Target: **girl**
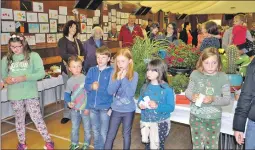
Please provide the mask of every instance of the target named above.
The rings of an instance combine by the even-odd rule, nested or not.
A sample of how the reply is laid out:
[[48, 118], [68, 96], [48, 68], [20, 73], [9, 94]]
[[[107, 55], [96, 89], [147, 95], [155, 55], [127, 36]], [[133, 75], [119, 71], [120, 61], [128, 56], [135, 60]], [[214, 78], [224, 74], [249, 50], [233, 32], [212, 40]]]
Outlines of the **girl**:
[[222, 111], [221, 106], [229, 105], [231, 97], [230, 92], [230, 86], [227, 75], [221, 71], [222, 66], [220, 57], [217, 48], [210, 47], [205, 49], [201, 54], [199, 59], [197, 63], [196, 70], [191, 73], [190, 77], [190, 81], [188, 87], [185, 92], [187, 98], [191, 100], [190, 113], [190, 122], [192, 139], [193, 145], [193, 149], [218, 149], [219, 136], [221, 125], [221, 119]]
[[170, 113], [174, 111], [175, 105], [174, 97], [174, 93], [173, 89], [168, 86], [167, 76], [167, 66], [161, 59], [156, 59], [149, 62], [147, 69], [147, 83], [142, 87], [141, 92], [138, 103], [138, 105], [141, 110], [141, 119], [140, 123], [142, 138], [142, 142], [145, 143], [146, 149], [164, 149], [164, 143], [167, 136], [170, 130]]
[[31, 51], [28, 44], [25, 39], [23, 35], [17, 35], [13, 34], [9, 40], [9, 50], [6, 56], [3, 57], [2, 62], [2, 77], [4, 82], [8, 84], [8, 100], [10, 100], [13, 111], [15, 116], [16, 130], [18, 137], [19, 142], [17, 148], [18, 150], [28, 149], [25, 140], [25, 121], [26, 111], [28, 112], [36, 127], [39, 131], [43, 138], [46, 143], [43, 149], [54, 149], [54, 144], [51, 139], [48, 132], [40, 111], [38, 94], [37, 85], [37, 80], [42, 79], [45, 75], [43, 63], [41, 57], [36, 53]]
[[131, 52], [127, 49], [122, 49], [117, 52], [115, 60], [115, 69], [112, 74], [108, 88], [108, 93], [114, 96], [112, 106], [111, 104], [112, 111], [110, 119], [109, 127], [107, 135], [104, 149], [112, 149], [113, 143], [117, 133], [120, 124], [122, 123], [123, 130], [123, 134], [124, 142], [123, 149], [130, 149], [131, 139], [131, 131], [135, 112], [136, 108], [135, 103], [133, 98], [136, 90], [138, 79], [138, 75], [133, 69], [133, 64]]

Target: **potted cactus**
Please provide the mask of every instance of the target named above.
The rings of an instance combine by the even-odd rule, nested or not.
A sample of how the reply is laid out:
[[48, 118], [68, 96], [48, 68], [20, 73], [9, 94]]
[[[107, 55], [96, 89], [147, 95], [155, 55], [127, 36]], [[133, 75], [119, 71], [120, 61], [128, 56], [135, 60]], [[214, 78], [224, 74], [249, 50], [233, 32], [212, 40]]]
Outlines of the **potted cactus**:
[[[225, 55], [226, 53], [226, 61], [222, 60], [222, 62], [226, 62], [226, 68], [223, 67], [223, 68], [228, 75], [228, 76], [230, 83], [231, 87], [231, 91], [234, 91], [240, 89], [243, 79], [241, 75], [237, 70], [238, 67], [237, 62], [240, 56], [239, 51], [239, 50], [235, 45], [231, 45], [229, 46], [228, 46]], [[224, 67], [224, 64], [223, 65]]]

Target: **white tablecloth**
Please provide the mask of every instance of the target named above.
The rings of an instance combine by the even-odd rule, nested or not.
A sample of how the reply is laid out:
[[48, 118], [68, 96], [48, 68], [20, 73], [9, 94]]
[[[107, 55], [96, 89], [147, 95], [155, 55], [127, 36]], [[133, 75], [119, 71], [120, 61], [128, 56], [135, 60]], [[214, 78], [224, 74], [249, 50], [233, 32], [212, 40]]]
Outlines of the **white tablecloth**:
[[[64, 91], [63, 86], [59, 86], [64, 84], [62, 75], [57, 76], [59, 77], [53, 77], [48, 79], [44, 79], [40, 81], [37, 82], [38, 92], [39, 90], [39, 96], [41, 92], [44, 91], [44, 105], [46, 105], [52, 103], [56, 101], [56, 97], [58, 99], [61, 99], [63, 94], [58, 94], [60, 91], [61, 89], [62, 93]], [[1, 119], [12, 116], [13, 114], [13, 112], [7, 97], [7, 88], [5, 88], [1, 90], [1, 99], [2, 109], [1, 107], [2, 114]], [[57, 93], [57, 95], [57, 96], [54, 95]], [[57, 90], [57, 92], [56, 91], [54, 90]]]
[[[231, 101], [230, 105], [222, 108], [223, 110], [221, 124], [221, 133], [230, 134], [228, 135], [233, 135], [234, 133], [232, 129], [233, 125], [234, 110], [235, 110], [236, 105], [237, 101]], [[171, 113], [171, 117], [170, 120], [172, 121], [181, 123], [189, 125], [190, 109], [189, 105], [177, 104], [175, 107], [175, 108], [174, 112]], [[141, 112], [139, 108], [137, 106], [136, 112], [139, 113]]]

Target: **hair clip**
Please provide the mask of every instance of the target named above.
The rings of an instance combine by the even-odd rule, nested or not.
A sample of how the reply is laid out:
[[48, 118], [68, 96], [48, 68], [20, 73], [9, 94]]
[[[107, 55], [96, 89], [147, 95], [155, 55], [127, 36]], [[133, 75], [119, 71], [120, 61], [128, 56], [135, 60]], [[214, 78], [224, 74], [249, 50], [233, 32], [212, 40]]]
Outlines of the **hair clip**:
[[14, 34], [9, 38], [17, 38], [21, 40], [24, 40], [24, 38], [20, 36]]

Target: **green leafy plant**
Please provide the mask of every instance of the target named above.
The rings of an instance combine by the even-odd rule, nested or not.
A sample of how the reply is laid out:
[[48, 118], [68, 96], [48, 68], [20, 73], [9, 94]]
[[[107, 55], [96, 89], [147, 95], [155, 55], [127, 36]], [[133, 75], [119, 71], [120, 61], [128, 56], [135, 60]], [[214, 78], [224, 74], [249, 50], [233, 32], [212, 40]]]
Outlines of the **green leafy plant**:
[[140, 94], [140, 90], [145, 81], [146, 77], [145, 78], [146, 74], [147, 63], [151, 60], [157, 58], [159, 58], [158, 54], [159, 50], [165, 49], [165, 51], [168, 47], [169, 46], [164, 43], [166, 43], [165, 40], [158, 40], [154, 41], [149, 39], [145, 39], [137, 38], [136, 37], [135, 42], [132, 48], [132, 52], [134, 65], [134, 70], [139, 74], [139, 78], [136, 92], [136, 96], [138, 96]]
[[167, 48], [168, 55], [165, 59], [169, 67], [181, 68], [185, 68], [194, 69], [196, 65], [196, 63], [199, 57], [200, 53], [200, 51], [196, 48], [192, 47], [191, 45], [187, 45], [184, 43], [180, 41], [179, 41], [177, 46], [173, 44], [170, 44], [168, 50]]
[[180, 93], [185, 91], [187, 87], [189, 82], [189, 78], [187, 74], [178, 74], [174, 76], [173, 76], [170, 83], [169, 83], [170, 85], [174, 90], [176, 94], [180, 94]]

